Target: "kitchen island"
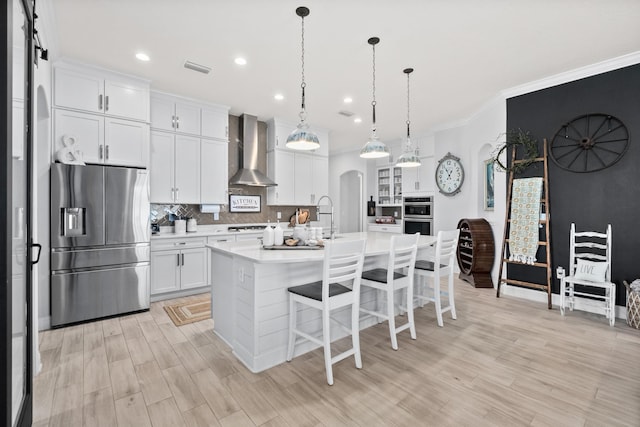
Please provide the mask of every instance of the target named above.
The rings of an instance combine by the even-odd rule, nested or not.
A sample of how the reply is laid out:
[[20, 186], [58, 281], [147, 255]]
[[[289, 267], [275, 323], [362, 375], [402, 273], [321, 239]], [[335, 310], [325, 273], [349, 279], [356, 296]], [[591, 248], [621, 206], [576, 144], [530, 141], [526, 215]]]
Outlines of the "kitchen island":
[[[253, 372], [259, 372], [286, 361], [288, 334], [288, 288], [322, 279], [323, 249], [265, 250], [255, 241], [221, 242], [207, 245], [211, 256], [211, 279], [212, 317], [214, 321], [214, 332], [232, 348], [233, 354]], [[364, 269], [387, 266], [391, 234], [377, 232], [341, 234], [337, 239], [342, 240], [367, 238]], [[298, 311], [298, 325], [310, 332], [321, 329], [320, 311], [308, 308]], [[376, 294], [374, 290], [368, 288], [361, 293], [361, 304], [370, 309], [374, 308]], [[419, 236], [419, 257], [424, 255], [436, 241], [434, 236]], [[350, 308], [334, 310], [333, 316], [347, 326], [350, 321]], [[318, 347], [309, 341], [296, 347], [296, 356]], [[340, 328], [332, 328], [332, 341], [348, 335]], [[377, 321], [370, 317], [361, 319], [361, 329], [374, 325]]]

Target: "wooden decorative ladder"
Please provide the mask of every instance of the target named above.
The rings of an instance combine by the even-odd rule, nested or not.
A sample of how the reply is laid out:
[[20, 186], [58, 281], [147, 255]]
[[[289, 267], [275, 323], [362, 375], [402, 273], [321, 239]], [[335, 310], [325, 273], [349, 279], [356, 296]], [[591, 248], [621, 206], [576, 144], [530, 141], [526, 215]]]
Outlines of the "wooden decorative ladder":
[[[547, 141], [545, 137], [543, 141], [543, 155], [534, 159], [532, 163], [543, 162], [543, 194], [541, 200], [541, 212], [545, 213], [545, 219], [539, 219], [539, 223], [544, 225], [544, 240], [539, 240], [538, 244], [545, 247], [546, 251], [546, 257], [545, 262], [536, 262], [532, 265], [509, 260], [508, 251], [511, 209], [512, 199], [512, 190], [514, 178], [513, 166], [528, 160], [516, 160], [516, 146], [512, 146], [511, 165], [507, 189], [507, 201], [500, 267], [499, 272], [496, 297], [500, 298], [500, 287], [502, 283], [512, 284], [522, 287], [546, 291], [548, 302], [548, 308], [552, 309], [551, 296], [551, 283], [550, 222], [547, 152]], [[539, 268], [546, 268], [546, 283], [542, 284], [519, 280], [504, 278], [502, 277], [503, 269], [509, 263], [526, 267]]]

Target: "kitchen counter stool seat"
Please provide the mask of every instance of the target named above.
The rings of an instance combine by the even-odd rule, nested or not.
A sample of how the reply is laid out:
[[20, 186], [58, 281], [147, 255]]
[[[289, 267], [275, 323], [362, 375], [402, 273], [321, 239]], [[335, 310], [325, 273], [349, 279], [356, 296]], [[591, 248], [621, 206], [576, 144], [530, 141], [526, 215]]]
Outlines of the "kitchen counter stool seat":
[[[289, 288], [289, 335], [287, 355], [287, 361], [291, 361], [293, 357], [295, 346], [298, 342], [297, 337], [316, 343], [324, 348], [324, 356], [327, 381], [329, 385], [333, 385], [333, 376], [332, 365], [337, 362], [353, 355], [355, 359], [355, 364], [358, 369], [362, 368], [359, 338], [359, 321], [360, 285], [365, 253], [366, 239], [352, 241], [328, 242], [324, 246], [323, 280]], [[351, 329], [339, 324], [350, 332], [352, 339], [352, 348], [332, 357], [331, 352], [331, 339], [330, 324], [331, 310], [351, 306]], [[322, 311], [322, 322], [321, 337], [315, 336], [298, 328], [297, 317], [298, 303]], [[351, 288], [344, 285], [351, 283]]]
[[[453, 319], [457, 318], [455, 303], [453, 282], [454, 276], [454, 262], [460, 231], [457, 229], [450, 231], [439, 231], [437, 237], [434, 261], [426, 260], [417, 260], [415, 264], [415, 273], [417, 277], [416, 281], [417, 285], [416, 298], [422, 308], [425, 302], [434, 302], [438, 326], [443, 327], [443, 313], [449, 311]], [[441, 277], [448, 276], [448, 283], [446, 292], [441, 289]], [[448, 306], [442, 307], [441, 296], [446, 296], [448, 299]], [[427, 284], [427, 278], [431, 279], [429, 284]]]
[[[378, 268], [366, 271], [362, 275], [362, 286], [367, 286], [384, 292], [386, 296], [386, 312], [376, 306], [376, 310], [369, 310], [361, 307], [360, 311], [383, 320], [388, 320], [392, 349], [398, 350], [397, 334], [404, 330], [409, 329], [411, 338], [416, 340], [416, 333], [413, 312], [413, 300], [414, 270], [416, 259], [419, 233], [412, 235], [399, 235], [391, 237], [389, 258], [387, 268]], [[395, 300], [394, 295], [396, 290], [406, 290], [407, 324], [397, 327], [395, 323]]]

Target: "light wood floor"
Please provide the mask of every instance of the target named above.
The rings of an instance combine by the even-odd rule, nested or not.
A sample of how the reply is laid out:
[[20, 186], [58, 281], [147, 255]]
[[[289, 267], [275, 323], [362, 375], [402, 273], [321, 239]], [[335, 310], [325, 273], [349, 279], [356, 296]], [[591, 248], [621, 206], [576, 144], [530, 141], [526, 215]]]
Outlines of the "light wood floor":
[[[242, 426], [339, 426], [343, 425], [378, 426], [432, 425], [437, 426], [640, 426], [640, 332], [619, 321], [611, 329], [604, 317], [575, 311], [562, 318], [557, 309], [547, 311], [546, 304], [505, 297], [496, 300], [494, 290], [476, 289], [464, 282], [457, 281], [458, 320], [451, 320], [447, 312], [443, 329], [437, 327], [432, 305], [415, 311], [418, 339], [412, 342], [407, 330], [400, 335], [398, 352], [391, 350], [386, 322], [361, 332], [363, 370], [356, 370], [351, 357], [334, 366], [335, 386], [326, 385], [322, 352], [317, 350], [259, 374], [252, 374], [234, 358], [227, 346], [212, 333], [212, 320], [175, 328], [159, 303], [153, 303], [150, 312], [41, 333], [42, 371], [35, 379], [34, 425], [41, 426]], [[346, 344], [344, 340], [336, 344], [337, 349]]]

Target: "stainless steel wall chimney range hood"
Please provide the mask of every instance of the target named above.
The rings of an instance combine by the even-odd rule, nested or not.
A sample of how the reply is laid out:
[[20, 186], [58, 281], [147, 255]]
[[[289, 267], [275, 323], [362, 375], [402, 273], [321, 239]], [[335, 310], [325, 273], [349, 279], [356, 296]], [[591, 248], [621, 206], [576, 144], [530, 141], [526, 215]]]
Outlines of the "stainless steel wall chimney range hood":
[[276, 183], [258, 170], [258, 134], [257, 117], [245, 114], [240, 117], [239, 154], [239, 170], [229, 181], [229, 185], [241, 185], [265, 187], [276, 186]]

